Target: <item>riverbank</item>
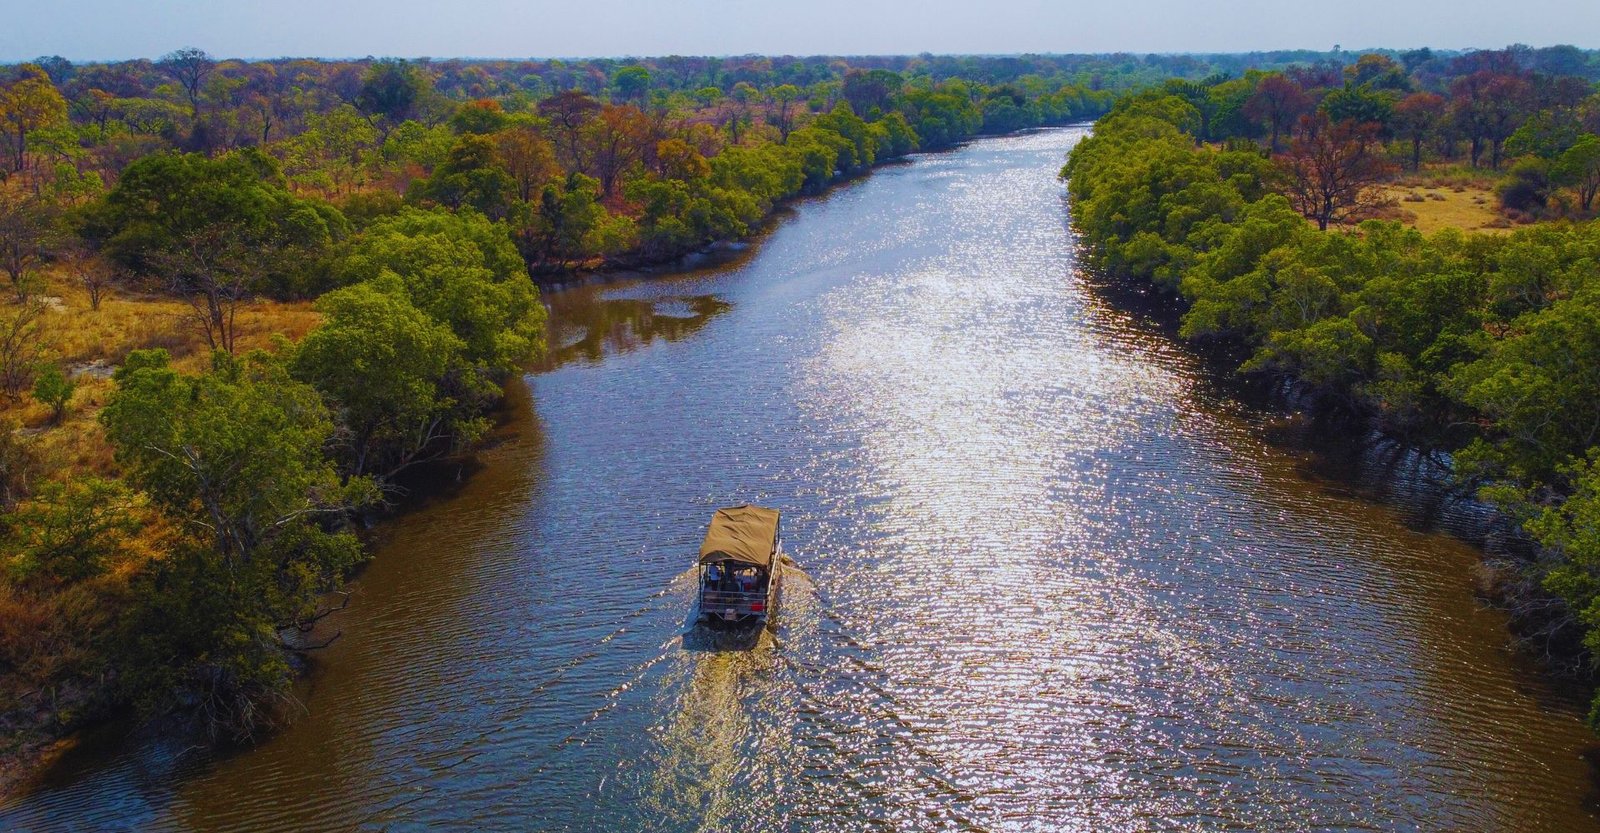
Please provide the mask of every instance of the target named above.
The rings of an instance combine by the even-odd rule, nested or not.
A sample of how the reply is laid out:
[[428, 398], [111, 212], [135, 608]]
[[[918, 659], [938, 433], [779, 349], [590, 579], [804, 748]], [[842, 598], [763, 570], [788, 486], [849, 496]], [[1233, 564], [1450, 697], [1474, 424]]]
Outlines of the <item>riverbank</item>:
[[587, 283], [615, 280], [632, 275], [669, 274], [680, 271], [726, 265], [751, 252], [760, 239], [771, 233], [784, 219], [809, 202], [825, 198], [834, 191], [868, 177], [884, 169], [909, 164], [916, 155], [956, 153], [973, 141], [1090, 125], [1090, 120], [1074, 119], [1064, 122], [1043, 124], [1003, 134], [978, 133], [946, 146], [876, 160], [869, 166], [853, 171], [838, 171], [820, 187], [802, 190], [775, 200], [758, 223], [751, 226], [740, 236], [717, 239], [687, 250], [653, 257], [632, 253], [616, 258], [595, 260], [573, 268], [533, 272], [532, 277], [542, 289], [559, 289]]
[[[181, 300], [108, 289], [98, 309], [91, 309], [86, 290], [67, 274], [51, 273], [42, 292], [56, 300], [52, 310], [65, 324], [45, 329], [51, 337], [72, 340], [48, 346], [49, 351], [71, 360], [79, 385], [68, 420], [56, 426], [44, 405], [23, 400], [22, 424], [55, 448], [69, 449], [58, 472], [115, 476], [118, 468], [98, 419], [98, 412], [115, 386], [110, 377], [130, 351], [159, 345], [173, 354], [175, 366], [187, 373], [199, 373], [209, 364], [209, 353], [198, 332], [136, 323], [181, 320], [190, 308]], [[116, 677], [100, 674], [86, 677], [83, 685], [65, 688], [44, 678], [16, 691], [17, 705], [0, 711], [13, 743], [0, 751], [0, 796], [23, 790], [74, 744], [74, 738], [116, 715], [128, 720], [130, 710], [111, 696]], [[882, 160], [861, 170], [840, 174], [819, 190], [797, 194], [775, 203], [760, 225], [740, 239], [714, 242], [700, 250], [646, 265], [616, 266], [595, 272], [571, 272], [539, 278], [545, 291], [586, 282], [613, 280], [625, 274], [664, 273], [728, 263], [751, 255], [767, 235], [809, 201], [827, 198], [835, 189], [856, 183], [887, 167], [906, 163], [899, 157]], [[310, 303], [279, 303], [260, 299], [241, 309], [238, 350], [279, 349], [279, 337], [297, 343], [323, 320]], [[414, 505], [404, 499], [376, 522], [385, 526]], [[474, 446], [452, 463], [439, 464], [460, 474], [480, 446]], [[141, 545], [144, 559], [159, 558], [161, 543]], [[119, 575], [126, 576], [139, 569], [139, 563], [129, 563]], [[48, 694], [69, 690], [71, 696], [46, 696], [45, 685], [54, 687]], [[957, 152], [959, 145], [935, 153]]]
[[1353, 229], [1320, 231], [1265, 184], [1279, 165], [1249, 145], [1234, 149], [1201, 148], [1161, 111], [1173, 100], [1152, 94], [1097, 122], [1095, 136], [1075, 149], [1063, 173], [1072, 201], [1072, 222], [1086, 242], [1089, 262], [1113, 275], [1142, 283], [1169, 300], [1182, 339], [1233, 358], [1229, 371], [1271, 380], [1310, 411], [1329, 414], [1427, 460], [1448, 459], [1452, 477], [1465, 495], [1476, 493], [1499, 511], [1504, 553], [1476, 572], [1481, 591], [1512, 614], [1512, 632], [1551, 668], [1593, 683], [1589, 657], [1600, 638], [1583, 613], [1593, 596], [1592, 530], [1582, 521], [1594, 500], [1588, 415], [1594, 389], [1589, 376], [1567, 372], [1578, 353], [1586, 355], [1585, 323], [1596, 315], [1584, 298], [1586, 258], [1600, 240], [1600, 223], [1548, 223], [1497, 235], [1447, 230], [1428, 236], [1395, 223], [1367, 222]]
[[[1466, 581], [1479, 553], [1439, 527], [1426, 493], [1379, 500], [1321, 472], [1359, 452], [1270, 441], [1301, 426], [1239, 403], [1192, 351], [1101, 294], [1064, 226], [1054, 168], [1080, 130], [987, 140], [872, 177], [801, 210], [736, 265], [550, 292], [559, 317], [606, 333], [555, 368], [526, 377], [530, 400], [460, 486], [388, 524], [332, 644], [296, 690], [308, 709], [265, 743], [229, 753], [140, 743], [72, 756], [38, 793], [0, 809], [0, 825], [20, 832], [134, 826], [151, 832], [512, 826], [543, 829], [757, 830], [785, 817], [851, 832], [883, 823], [1064, 828], [1130, 824], [1175, 829], [1198, 817], [1247, 829], [1436, 828], [1554, 833], [1594, 829], [1582, 720], [1504, 645], [1505, 617], [1476, 603]], [[775, 637], [748, 651], [714, 651], [682, 638], [693, 602], [692, 560], [710, 508], [743, 499], [782, 506], [795, 569]]]

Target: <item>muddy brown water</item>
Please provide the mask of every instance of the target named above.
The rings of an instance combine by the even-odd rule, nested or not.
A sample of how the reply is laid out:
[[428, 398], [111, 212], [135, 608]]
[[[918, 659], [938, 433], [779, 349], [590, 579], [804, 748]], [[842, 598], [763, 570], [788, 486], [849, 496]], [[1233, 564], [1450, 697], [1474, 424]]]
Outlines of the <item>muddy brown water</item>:
[[[512, 422], [461, 486], [393, 523], [339, 625], [344, 632], [299, 691], [306, 713], [253, 749], [218, 754], [177, 742], [94, 743], [59, 767], [42, 790], [0, 806], [0, 830], [80, 830], [1356, 830], [1565, 831], [1597, 829], [1589, 735], [1572, 696], [1553, 689], [1510, 648], [1503, 618], [1474, 601], [1470, 576], [1479, 554], [1454, 533], [1476, 524], [1473, 509], [1439, 501], [1416, 468], [1401, 468], [1383, 503], [1319, 472], [1314, 453], [1275, 438], [1276, 417], [1217, 390], [1213, 373], [1148, 321], [1111, 305], [1077, 266], [1055, 173], [1078, 128], [981, 141], [889, 169], [801, 206], [746, 257], [731, 265], [554, 292], [554, 361], [514, 389]], [[746, 500], [782, 507], [792, 569], [777, 627], [749, 645], [726, 644], [691, 628], [691, 559], [713, 507]]]

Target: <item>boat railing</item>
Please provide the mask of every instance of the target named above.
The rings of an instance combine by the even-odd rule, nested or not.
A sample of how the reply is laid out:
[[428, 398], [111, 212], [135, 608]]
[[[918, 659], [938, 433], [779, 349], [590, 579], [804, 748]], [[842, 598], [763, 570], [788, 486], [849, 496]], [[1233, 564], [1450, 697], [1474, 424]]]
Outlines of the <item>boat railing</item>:
[[766, 591], [729, 591], [702, 589], [700, 600], [702, 606], [708, 609], [724, 609], [731, 608], [745, 612], [759, 612], [764, 610], [768, 595]]

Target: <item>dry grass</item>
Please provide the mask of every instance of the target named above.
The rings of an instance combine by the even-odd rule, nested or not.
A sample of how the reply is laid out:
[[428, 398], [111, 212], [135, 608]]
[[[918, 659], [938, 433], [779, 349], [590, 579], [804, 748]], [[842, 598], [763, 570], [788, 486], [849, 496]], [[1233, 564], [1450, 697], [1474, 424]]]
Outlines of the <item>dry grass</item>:
[[1477, 191], [1492, 192], [1495, 187], [1507, 177], [1505, 168], [1498, 171], [1481, 168], [1474, 168], [1464, 164], [1428, 163], [1417, 171], [1405, 171], [1397, 177], [1394, 184], [1412, 188], [1439, 189], [1458, 192]]
[[1424, 165], [1421, 170], [1404, 172], [1384, 188], [1384, 196], [1393, 202], [1386, 217], [1399, 220], [1427, 233], [1449, 228], [1475, 232], [1498, 233], [1506, 231], [1513, 223], [1499, 213], [1495, 189], [1506, 176], [1505, 171], [1495, 171], [1458, 164], [1435, 164]]
[[1385, 188], [1385, 195], [1399, 206], [1394, 217], [1424, 232], [1429, 233], [1448, 228], [1479, 232], [1498, 233], [1507, 231], [1511, 224], [1496, 211], [1497, 199], [1492, 189], [1461, 185], [1449, 187], [1395, 183]]
[[[87, 292], [76, 283], [50, 274], [43, 294], [53, 299], [42, 323], [47, 355], [74, 371], [77, 387], [66, 418], [54, 425], [49, 409], [25, 393], [15, 402], [0, 397], [0, 421], [8, 417], [18, 420], [30, 435], [46, 469], [59, 477], [76, 473], [114, 474], [114, 462], [96, 418], [113, 386], [108, 376], [132, 350], [159, 347], [169, 350], [178, 369], [193, 372], [207, 367], [209, 354], [203, 335], [185, 323], [188, 306], [180, 299], [115, 290], [107, 291], [98, 310], [91, 309]], [[271, 349], [276, 336], [299, 340], [321, 320], [309, 302], [282, 303], [258, 300], [240, 311], [238, 321], [240, 352], [258, 348]]]

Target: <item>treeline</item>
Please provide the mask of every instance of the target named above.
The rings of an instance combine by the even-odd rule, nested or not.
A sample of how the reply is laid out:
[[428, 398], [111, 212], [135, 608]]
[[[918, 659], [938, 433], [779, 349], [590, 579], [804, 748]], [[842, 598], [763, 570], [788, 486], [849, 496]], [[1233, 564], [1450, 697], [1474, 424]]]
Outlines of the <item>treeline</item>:
[[[1051, 76], [988, 71], [1015, 79], [997, 84], [825, 62], [799, 62], [762, 71], [709, 59], [663, 59], [649, 64], [592, 62], [582, 65], [442, 62], [219, 61], [188, 48], [160, 60], [77, 67], [55, 58], [13, 68], [0, 96], [1, 137], [13, 174], [27, 174], [35, 192], [90, 198], [141, 161], [166, 151], [216, 155], [255, 147], [278, 164], [292, 192], [373, 211], [372, 197], [400, 195], [413, 204], [473, 209], [510, 227], [529, 269], [548, 272], [606, 261], [622, 263], [671, 257], [715, 239], [741, 236], [766, 215], [774, 202], [913, 150], [944, 148], [981, 132], [1002, 132], [1095, 117], [1107, 109], [1113, 93], [1076, 84], [1059, 68]], [[959, 66], [983, 69], [1004, 59], [961, 59]]]
[[1592, 211], [1600, 177], [1600, 98], [1595, 95], [1593, 66], [1569, 46], [1545, 50], [1510, 49], [1472, 52], [1445, 58], [1425, 48], [1392, 56], [1368, 52], [1349, 64], [1321, 63], [1272, 72], [1251, 70], [1241, 76], [1167, 81], [1163, 89], [1193, 107], [1183, 128], [1198, 141], [1220, 143], [1244, 138], [1300, 158], [1300, 164], [1287, 171], [1299, 180], [1290, 195], [1302, 206], [1317, 204], [1316, 218], [1324, 225], [1371, 207], [1362, 188], [1398, 168], [1416, 170], [1429, 161], [1459, 162], [1495, 171], [1515, 161], [1499, 192], [1504, 208], [1536, 218]]
[[[1273, 154], [1266, 116], [1240, 135], [1211, 134], [1217, 145], [1197, 143], [1206, 120], [1185, 84], [1126, 98], [1073, 150], [1065, 169], [1075, 223], [1097, 268], [1157, 285], [1180, 301], [1183, 337], [1237, 347], [1248, 353], [1242, 372], [1283, 376], [1323, 403], [1365, 416], [1392, 438], [1422, 449], [1448, 451], [1456, 474], [1521, 525], [1546, 554], [1527, 568], [1527, 581], [1540, 594], [1526, 605], [1546, 639], [1566, 639], [1577, 632], [1590, 656], [1600, 656], [1600, 245], [1600, 222], [1550, 222], [1498, 236], [1445, 231], [1427, 236], [1396, 223], [1370, 220], [1346, 231], [1320, 231], [1303, 200], [1304, 162], [1319, 159], [1334, 170], [1360, 151], [1381, 159], [1383, 128], [1339, 114], [1351, 95], [1374, 95], [1373, 89], [1340, 84], [1298, 120], [1293, 149]], [[1553, 122], [1572, 127], [1568, 150], [1597, 140], [1585, 120], [1597, 101], [1591, 87], [1533, 75], [1509, 75], [1528, 90], [1573, 90], [1526, 105], [1484, 141], [1492, 165], [1498, 139], [1540, 133]], [[1316, 153], [1329, 134], [1343, 137], [1340, 152]], [[1363, 60], [1354, 66], [1354, 79], [1383, 62]], [[1456, 113], [1470, 110], [1474, 99], [1452, 96]], [[1439, 82], [1454, 88], [1482, 69]], [[1397, 137], [1396, 156], [1413, 152]], [[1272, 75], [1257, 79], [1259, 96]]]

